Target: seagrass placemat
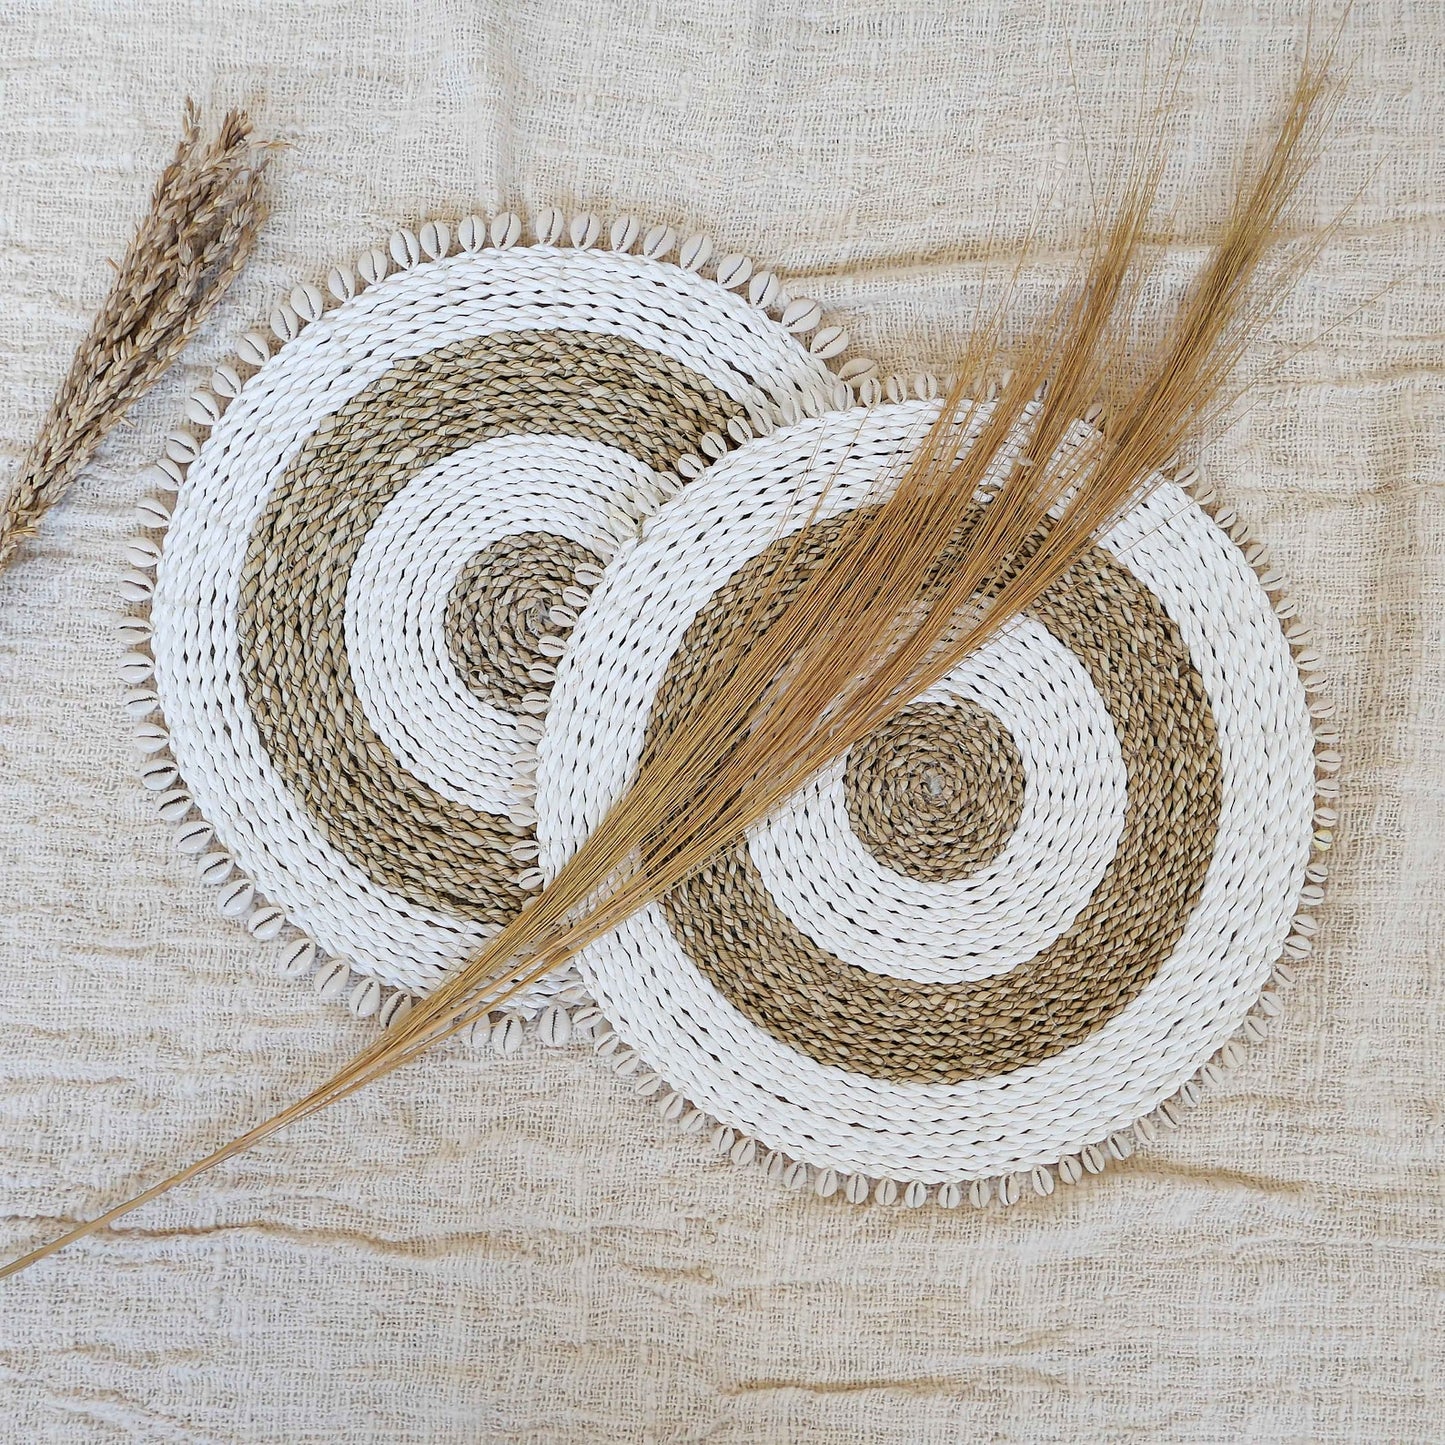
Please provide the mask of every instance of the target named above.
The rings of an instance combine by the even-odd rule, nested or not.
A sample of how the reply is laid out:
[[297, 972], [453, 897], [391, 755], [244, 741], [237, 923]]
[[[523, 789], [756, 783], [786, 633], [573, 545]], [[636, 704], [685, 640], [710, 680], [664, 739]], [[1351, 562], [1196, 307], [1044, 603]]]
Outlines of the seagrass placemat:
[[[750, 261], [660, 226], [543, 211], [529, 228], [512, 214], [403, 231], [318, 287], [303, 282], [188, 406], [189, 427], [171, 435], [129, 556], [126, 673], [146, 784], [226, 913], [274, 949], [282, 970], [385, 1024], [491, 936], [572, 853], [669, 725], [694, 673], [738, 625], [729, 599], [758, 572], [827, 548], [831, 530], [918, 441], [939, 406], [933, 377], [879, 378], [817, 306]], [[907, 707], [707, 868], [472, 1032], [505, 1053], [532, 1031], [551, 1044], [587, 1039], [663, 1113], [744, 1165], [760, 1160], [783, 1184], [857, 1202], [1009, 1203], [1098, 1171], [1180, 1117], [1244, 1043], [1264, 1037], [1291, 959], [1308, 953], [1331, 840], [1336, 751], [1307, 635], [1264, 552], [1192, 476], [1161, 482], [1028, 616]]]

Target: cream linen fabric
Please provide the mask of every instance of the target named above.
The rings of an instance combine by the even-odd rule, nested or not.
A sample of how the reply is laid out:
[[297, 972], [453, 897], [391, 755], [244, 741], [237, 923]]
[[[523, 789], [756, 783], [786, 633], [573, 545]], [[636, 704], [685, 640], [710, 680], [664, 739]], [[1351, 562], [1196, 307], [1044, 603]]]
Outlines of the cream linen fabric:
[[[1343, 837], [1320, 943], [1276, 1036], [1177, 1134], [1102, 1178], [1004, 1213], [856, 1209], [784, 1192], [663, 1125], [585, 1050], [437, 1056], [0, 1289], [0, 1439], [7, 1442], [1441, 1441], [1445, 1266], [1441, 805], [1445, 784], [1445, 454], [1445, 14], [1434, 0], [1358, 0], [1342, 43], [1355, 78], [1312, 206], [1324, 218], [1358, 192], [1359, 203], [1257, 353], [1276, 373], [1209, 460], [1214, 478], [1274, 547], [1337, 677], [1348, 748]], [[1124, 0], [1078, 3], [815, 0], [539, 4], [534, 0], [9, 0], [0, 10], [0, 440], [12, 466], [107, 284], [107, 274], [173, 141], [182, 97], [251, 106], [259, 126], [292, 142], [275, 168], [275, 215], [253, 266], [174, 373], [108, 446], [0, 587], [0, 1241], [7, 1255], [116, 1200], [303, 1091], [367, 1038], [369, 1030], [270, 974], [268, 952], [219, 918], [133, 780], [115, 666], [116, 560], [145, 467], [186, 394], [295, 277], [318, 277], [406, 221], [552, 203], [693, 225], [800, 278], [892, 366], [946, 363], [989, 267], [1006, 264], [1035, 218], [1043, 257], [1026, 297], [1046, 299], [1086, 213], [1082, 127], [1103, 173], [1131, 134], [1181, 8]], [[1305, 4], [1207, 0], [1181, 92], [1160, 289], [1177, 290], [1220, 208], [1236, 146], [1284, 88]]]

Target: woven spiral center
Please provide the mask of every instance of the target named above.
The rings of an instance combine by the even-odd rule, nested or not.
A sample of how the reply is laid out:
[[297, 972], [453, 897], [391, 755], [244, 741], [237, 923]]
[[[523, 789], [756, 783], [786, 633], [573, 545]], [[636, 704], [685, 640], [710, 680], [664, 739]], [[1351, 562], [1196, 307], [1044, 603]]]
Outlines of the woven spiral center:
[[553, 661], [538, 650], [540, 638], [557, 630], [550, 612], [564, 604], [563, 594], [580, 566], [600, 567], [602, 561], [592, 550], [572, 539], [551, 533], [529, 532], [506, 536], [487, 546], [463, 568], [449, 595], [445, 622], [448, 651], [461, 677], [481, 700], [514, 711], [520, 707], [524, 695], [540, 688], [530, 670]]
[[958, 700], [951, 703], [929, 702], [909, 706], [850, 750], [845, 777], [848, 816], [856, 837], [881, 864], [914, 879], [938, 882], [958, 881], [971, 876], [996, 858], [1017, 825], [1023, 805], [1025, 775], [1017, 747], [1002, 722], [974, 702]]

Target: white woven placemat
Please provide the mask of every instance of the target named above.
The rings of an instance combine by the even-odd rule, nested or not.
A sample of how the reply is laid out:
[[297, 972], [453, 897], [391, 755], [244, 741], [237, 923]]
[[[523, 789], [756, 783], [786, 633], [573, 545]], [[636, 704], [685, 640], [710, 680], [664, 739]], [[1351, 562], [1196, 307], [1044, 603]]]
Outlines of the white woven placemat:
[[[827, 365], [849, 336], [744, 255], [717, 256], [707, 237], [547, 208], [528, 227], [511, 213], [407, 230], [328, 278], [329, 292], [305, 282], [186, 405], [190, 428], [171, 434], [129, 548], [126, 676], [145, 783], [225, 913], [280, 950], [280, 969], [386, 1025], [522, 907], [625, 790], [649, 737], [664, 731], [691, 674], [730, 634], [729, 587], [819, 508], [811, 539], [902, 463], [936, 411], [934, 379], [876, 378], [871, 361]], [[548, 1044], [588, 1036], [639, 1093], [742, 1165], [761, 1159], [783, 1184], [857, 1202], [1010, 1204], [1097, 1172], [1170, 1124], [1278, 1013], [1276, 962], [1309, 956], [1333, 833], [1339, 757], [1313, 650], [1280, 578], [1232, 515], [1216, 524], [1177, 487], [1163, 483], [1026, 618], [863, 742], [747, 840], [471, 1034], [510, 1053], [531, 1017]]]
[[[1177, 486], [1162, 482], [1033, 612], [886, 724], [701, 874], [582, 954], [580, 971], [613, 1026], [645, 1066], [637, 1087], [663, 1089], [663, 1111], [690, 1118], [677, 1093], [721, 1124], [714, 1142], [741, 1162], [766, 1145], [773, 1173], [823, 1194], [914, 1205], [1041, 1196], [1129, 1154], [1198, 1098], [1197, 1084], [1240, 1056], [1231, 1036], [1260, 1040], [1280, 1003], [1267, 985], [1280, 954], [1309, 955], [1331, 832], [1338, 752], [1313, 738], [1312, 707], [1292, 650], [1313, 658], [1273, 571], [1259, 578], [1231, 537]], [[540, 745], [537, 806], [544, 875], [567, 859], [624, 789], [650, 738], [664, 733], [690, 674], [729, 637], [728, 589], [803, 525], [825, 534], [827, 520], [868, 497], [927, 427], [937, 404], [917, 401], [825, 415], [750, 443], [718, 462], [663, 508], [605, 572], [562, 658]]]

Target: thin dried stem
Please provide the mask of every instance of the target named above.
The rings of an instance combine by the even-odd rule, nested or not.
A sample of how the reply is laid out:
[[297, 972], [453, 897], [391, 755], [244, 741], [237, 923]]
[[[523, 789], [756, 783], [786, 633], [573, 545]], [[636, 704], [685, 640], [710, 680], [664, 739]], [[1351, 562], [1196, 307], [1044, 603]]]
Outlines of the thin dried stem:
[[115, 282], [70, 368], [0, 510], [0, 570], [35, 531], [42, 516], [71, 483], [124, 413], [160, 378], [228, 288], [251, 253], [266, 215], [262, 178], [273, 147], [254, 140], [245, 113], [229, 111], [213, 139], [202, 139], [196, 105], [188, 100], [178, 149], [157, 182], [150, 207], [117, 270]]
[[[1147, 139], [1136, 149], [1111, 219], [1096, 225], [1089, 262], [1039, 334], [1021, 348], [995, 399], [970, 403], [965, 388], [997, 361], [1001, 312], [978, 325], [936, 422], [875, 496], [842, 517], [821, 551], [780, 536], [777, 564], [754, 569], [733, 614], [746, 623], [698, 678], [671, 728], [649, 746], [629, 787], [549, 884], [481, 952], [456, 970], [400, 1023], [311, 1094], [175, 1176], [0, 1271], [11, 1274], [407, 1063], [560, 965], [694, 873], [828, 764], [1026, 611], [1139, 499], [1180, 444], [1212, 419], [1254, 319], [1271, 307], [1262, 265], [1318, 146], [1325, 62], [1307, 57], [1284, 122], [1232, 209], [1199, 283], [1185, 300], [1158, 354], [1132, 367], [1124, 346], [1139, 288], [1139, 252], [1163, 167], [1162, 140]], [[1102, 430], [1078, 423], [1101, 383], [1119, 375], [1143, 378], [1118, 390], [1115, 420]], [[803, 529], [821, 514], [798, 495], [796, 524]]]

